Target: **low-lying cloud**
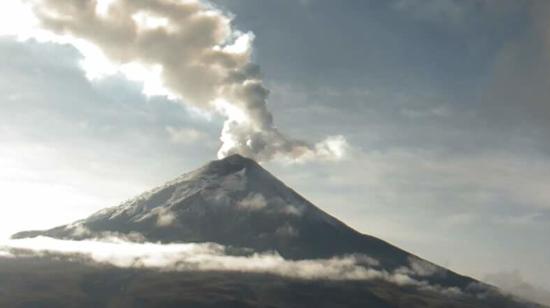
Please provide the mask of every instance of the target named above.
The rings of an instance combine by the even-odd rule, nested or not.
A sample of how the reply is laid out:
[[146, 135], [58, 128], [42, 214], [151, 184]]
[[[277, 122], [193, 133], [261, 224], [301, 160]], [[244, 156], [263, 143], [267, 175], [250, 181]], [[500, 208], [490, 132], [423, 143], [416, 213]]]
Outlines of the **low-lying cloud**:
[[239, 201], [237, 205], [239, 209], [248, 210], [252, 211], [259, 210], [266, 208], [267, 204], [267, 202], [263, 195], [259, 193], [253, 193], [255, 194], [250, 194], [241, 200]]
[[[313, 144], [286, 136], [275, 126], [272, 114], [266, 105], [270, 91], [264, 85], [259, 67], [251, 62], [254, 35], [250, 32], [246, 33], [234, 29], [231, 18], [228, 14], [199, 0], [174, 1], [168, 0], [18, 0], [0, 4], [0, 35], [14, 35], [21, 39], [33, 38], [43, 42], [53, 42], [72, 45], [80, 51], [84, 57], [81, 64], [88, 79], [96, 79], [115, 74], [121, 74], [132, 80], [143, 83], [143, 92], [147, 95], [162, 95], [210, 114], [217, 113], [226, 118], [221, 137], [222, 145], [218, 152], [220, 158], [237, 153], [263, 161], [275, 158], [288, 158], [293, 161], [318, 159], [327, 160], [341, 159], [345, 154], [348, 142], [341, 136], [330, 137], [323, 141]], [[195, 138], [197, 134], [182, 136], [172, 129], [168, 132], [178, 140]]]
[[485, 281], [494, 285], [511, 294], [539, 303], [550, 306], [550, 290], [546, 290], [531, 284], [526, 281], [518, 271], [513, 271], [509, 272], [501, 272], [489, 274], [485, 276]]
[[239, 255], [229, 254], [227, 249], [223, 246], [211, 243], [170, 244], [146, 243], [135, 243], [112, 237], [107, 240], [88, 240], [82, 241], [62, 240], [45, 237], [38, 237], [29, 239], [11, 240], [0, 244], [0, 257], [10, 257], [41, 256], [54, 254], [71, 255], [80, 254], [96, 262], [122, 267], [153, 268], [166, 271], [222, 271], [253, 272], [279, 275], [285, 277], [303, 279], [354, 280], [381, 280], [402, 286], [413, 286], [425, 290], [442, 292], [448, 295], [459, 295], [463, 292], [457, 288], [449, 288], [431, 284], [423, 280], [419, 280], [413, 277], [418, 275], [414, 266], [407, 270], [401, 269], [391, 272], [381, 269], [377, 260], [364, 255], [354, 255], [328, 259], [310, 260], [287, 260], [275, 253], [265, 253], [259, 254], [244, 250]]

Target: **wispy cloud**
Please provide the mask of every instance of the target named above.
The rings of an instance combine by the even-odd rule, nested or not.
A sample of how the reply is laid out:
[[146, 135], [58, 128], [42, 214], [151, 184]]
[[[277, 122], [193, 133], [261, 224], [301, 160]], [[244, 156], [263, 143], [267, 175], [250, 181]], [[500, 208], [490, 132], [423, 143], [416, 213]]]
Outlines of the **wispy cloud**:
[[512, 271], [510, 272], [499, 272], [485, 275], [485, 280], [489, 283], [491, 283], [505, 291], [517, 296], [536, 302], [546, 305], [550, 305], [550, 290], [546, 290], [526, 282], [519, 271]]

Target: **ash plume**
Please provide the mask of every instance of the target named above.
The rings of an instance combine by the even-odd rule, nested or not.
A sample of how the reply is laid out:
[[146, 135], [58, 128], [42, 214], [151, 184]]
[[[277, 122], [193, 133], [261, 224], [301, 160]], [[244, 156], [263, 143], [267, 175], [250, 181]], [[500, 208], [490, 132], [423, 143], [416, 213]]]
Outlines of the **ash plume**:
[[121, 73], [131, 80], [142, 82], [144, 95], [162, 95], [209, 113], [220, 114], [226, 118], [220, 138], [223, 144], [217, 153], [219, 158], [238, 153], [262, 161], [278, 158], [286, 158], [294, 161], [315, 159], [334, 160], [342, 158], [348, 145], [342, 136], [330, 137], [316, 144], [290, 138], [277, 129], [267, 105], [269, 90], [263, 85], [260, 68], [251, 61], [254, 34], [241, 32], [233, 28], [231, 17], [207, 3], [197, 0], [21, 0], [0, 5], [5, 15], [19, 16], [14, 22], [0, 22], [0, 34], [16, 35], [21, 39], [33, 38], [42, 41], [70, 44], [77, 48], [84, 57], [82, 65], [89, 79], [95, 79], [114, 74]]

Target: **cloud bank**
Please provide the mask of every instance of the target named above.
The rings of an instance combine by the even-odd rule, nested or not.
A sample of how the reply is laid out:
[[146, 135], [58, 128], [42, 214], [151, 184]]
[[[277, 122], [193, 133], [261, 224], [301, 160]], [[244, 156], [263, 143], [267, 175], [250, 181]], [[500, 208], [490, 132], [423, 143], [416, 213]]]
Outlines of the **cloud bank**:
[[263, 84], [259, 67], [251, 62], [253, 34], [240, 32], [231, 26], [231, 17], [210, 5], [196, 0], [22, 0], [0, 5], [0, 35], [16, 35], [20, 39], [33, 38], [43, 42], [53, 42], [73, 45], [85, 56], [81, 64], [88, 78], [93, 80], [115, 74], [122, 74], [131, 80], [142, 82], [144, 94], [165, 96], [207, 113], [218, 113], [226, 118], [221, 135], [222, 145], [218, 153], [219, 158], [238, 153], [263, 161], [282, 156], [294, 160], [317, 159], [332, 160], [344, 157], [347, 144], [343, 136], [331, 137], [314, 145], [286, 136], [277, 129], [267, 105], [269, 91]]
[[52, 254], [58, 254], [72, 256], [76, 254], [88, 257], [95, 262], [122, 267], [151, 268], [169, 271], [222, 271], [253, 272], [271, 274], [292, 278], [314, 280], [318, 279], [339, 280], [381, 280], [401, 286], [412, 286], [423, 290], [441, 292], [450, 296], [457, 296], [463, 294], [459, 288], [449, 288], [431, 284], [424, 280], [417, 278], [430, 276], [424, 268], [418, 271], [420, 261], [411, 259], [411, 266], [401, 268], [393, 272], [389, 272], [378, 267], [378, 261], [365, 255], [355, 255], [329, 259], [309, 260], [286, 260], [276, 253], [252, 254], [245, 250], [240, 255], [229, 254], [227, 249], [223, 246], [211, 243], [173, 244], [141, 243], [129, 242], [116, 237], [100, 240], [91, 240], [79, 241], [61, 240], [45, 237], [27, 239], [17, 240], [10, 240], [0, 244], [0, 257], [46, 256]]

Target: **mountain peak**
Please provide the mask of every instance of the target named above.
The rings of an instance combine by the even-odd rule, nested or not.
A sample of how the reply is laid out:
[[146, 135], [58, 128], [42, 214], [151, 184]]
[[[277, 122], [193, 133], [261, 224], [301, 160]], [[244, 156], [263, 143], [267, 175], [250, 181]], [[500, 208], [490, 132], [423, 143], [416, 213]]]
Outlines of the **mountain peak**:
[[[29, 231], [16, 234], [13, 238], [21, 238], [41, 236], [76, 240], [111, 237], [122, 238], [127, 240], [170, 243], [217, 243], [225, 246], [227, 255], [277, 252], [285, 259], [300, 260], [309, 259], [301, 263], [291, 263], [290, 270], [296, 270], [303, 265], [306, 273], [317, 270], [317, 266], [330, 266], [335, 261], [345, 266], [329, 270], [327, 276], [351, 275], [345, 277], [372, 277], [366, 283], [376, 291], [371, 294], [387, 294], [393, 298], [396, 293], [384, 291], [389, 282], [395, 282], [401, 291], [409, 296], [413, 290], [409, 284], [429, 293], [427, 299], [412, 297], [404, 301], [398, 300], [399, 304], [410, 306], [409, 303], [416, 303], [420, 306], [426, 306], [434, 303], [434, 290], [442, 290], [445, 297], [454, 299], [456, 295], [481, 289], [476, 281], [432, 264], [374, 237], [359, 233], [321, 210], [281, 182], [254, 161], [239, 155], [232, 155], [223, 159], [210, 162], [204, 166], [115, 207], [105, 209], [83, 220], [44, 231]], [[344, 285], [358, 291], [356, 282], [344, 281]], [[245, 278], [256, 286], [258, 280], [256, 275], [253, 279]], [[343, 260], [325, 260], [343, 256], [349, 257]], [[311, 283], [307, 282], [306, 293], [311, 293]], [[273, 282], [273, 277], [269, 276], [269, 285], [281, 285]], [[354, 269], [359, 265], [366, 267], [361, 272]], [[276, 259], [272, 266], [278, 267], [282, 264]], [[506, 305], [490, 305], [490, 307], [513, 307]], [[237, 302], [218, 302], [231, 306]], [[333, 281], [327, 284], [323, 279], [322, 285], [335, 285]], [[489, 293], [478, 291], [485, 298]], [[325, 259], [319, 263], [310, 259]], [[215, 287], [219, 290], [219, 284], [216, 280]], [[209, 298], [213, 293], [207, 291]]]
[[211, 174], [215, 174], [221, 176], [227, 175], [243, 169], [256, 168], [261, 168], [258, 163], [253, 160], [249, 158], [244, 157], [239, 154], [234, 154], [218, 160], [212, 161], [199, 170], [205, 173]]
[[352, 254], [365, 254], [378, 260], [384, 268], [393, 269], [408, 265], [410, 254], [379, 239], [359, 233], [317, 207], [283, 183], [253, 160], [235, 154], [219, 160], [212, 161], [202, 167], [117, 206], [102, 210], [85, 219], [44, 231], [30, 231], [14, 234], [14, 238], [33, 237], [43, 235], [57, 238], [76, 239], [98, 238], [114, 235], [154, 242], [172, 243], [191, 242], [212, 242], [231, 247], [251, 249], [258, 252], [275, 251], [285, 258], [294, 259], [328, 258]]
[[228, 163], [242, 163], [240, 164], [249, 163], [254, 163], [255, 161], [249, 158], [245, 157], [240, 154], [234, 154], [227, 156], [224, 158], [217, 160], [220, 161]]

